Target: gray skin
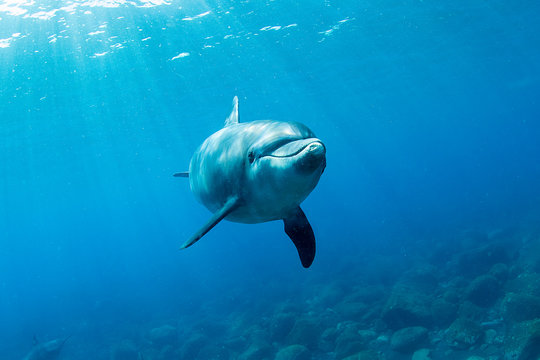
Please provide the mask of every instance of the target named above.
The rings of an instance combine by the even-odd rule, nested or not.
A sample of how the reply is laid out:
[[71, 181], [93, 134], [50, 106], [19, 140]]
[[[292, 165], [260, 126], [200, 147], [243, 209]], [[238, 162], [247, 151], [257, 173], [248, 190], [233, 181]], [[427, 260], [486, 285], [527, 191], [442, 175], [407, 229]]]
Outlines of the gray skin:
[[[314, 236], [308, 221], [299, 206], [316, 186], [326, 166], [325, 147], [309, 128], [299, 123], [262, 120], [245, 123], [238, 123], [238, 102], [236, 96], [233, 102], [233, 111], [225, 123], [225, 127], [208, 137], [195, 152], [190, 162], [189, 173], [180, 173], [175, 176], [189, 176], [191, 190], [199, 201], [215, 214], [182, 248], [191, 246], [223, 218], [235, 222], [251, 224], [284, 219], [285, 229], [297, 247], [304, 266], [308, 267], [313, 259], [315, 251]], [[304, 246], [308, 250], [300, 250]]]
[[64, 345], [68, 338], [63, 339], [57, 339], [46, 342], [40, 343], [35, 342], [35, 344], [31, 352], [22, 360], [53, 360], [58, 359], [60, 353]]

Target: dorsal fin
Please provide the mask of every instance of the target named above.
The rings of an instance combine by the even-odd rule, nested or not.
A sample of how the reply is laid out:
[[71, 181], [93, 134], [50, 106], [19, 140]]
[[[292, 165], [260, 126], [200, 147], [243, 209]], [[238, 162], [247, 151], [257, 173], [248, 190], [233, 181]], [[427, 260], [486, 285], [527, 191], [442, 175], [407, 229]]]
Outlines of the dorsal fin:
[[235, 124], [239, 123], [238, 110], [238, 98], [236, 95], [233, 99], [233, 108], [228, 118], [226, 119], [225, 123], [225, 127]]

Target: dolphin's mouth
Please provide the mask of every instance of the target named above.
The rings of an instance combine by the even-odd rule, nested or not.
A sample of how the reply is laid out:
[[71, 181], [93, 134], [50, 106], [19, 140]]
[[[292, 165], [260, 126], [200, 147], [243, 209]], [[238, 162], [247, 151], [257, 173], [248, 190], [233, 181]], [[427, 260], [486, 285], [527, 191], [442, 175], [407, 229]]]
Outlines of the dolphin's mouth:
[[309, 146], [316, 145], [322, 147], [324, 150], [324, 146], [321, 141], [315, 138], [307, 138], [309, 139], [294, 140], [283, 145], [278, 148], [272, 152], [266, 155], [261, 156], [263, 157], [267, 157], [284, 158], [293, 157], [299, 154], [303, 151]]

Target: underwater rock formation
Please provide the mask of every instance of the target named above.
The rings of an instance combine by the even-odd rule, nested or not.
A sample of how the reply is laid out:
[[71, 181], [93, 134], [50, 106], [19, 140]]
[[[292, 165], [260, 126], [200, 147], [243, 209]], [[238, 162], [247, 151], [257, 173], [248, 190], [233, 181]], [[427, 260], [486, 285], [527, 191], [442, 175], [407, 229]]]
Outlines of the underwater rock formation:
[[304, 345], [294, 344], [296, 345], [291, 345], [284, 348], [278, 351], [276, 355], [275, 360], [310, 360], [311, 356], [309, 351]]
[[392, 350], [399, 352], [406, 353], [412, 353], [424, 345], [428, 340], [428, 329], [421, 327], [409, 327], [401, 329], [395, 332], [392, 336], [390, 344]]
[[469, 319], [465, 318], [458, 318], [449, 327], [446, 332], [446, 339], [449, 345], [454, 348], [459, 349], [468, 349], [479, 342], [484, 335], [483, 331], [480, 326], [475, 322]]

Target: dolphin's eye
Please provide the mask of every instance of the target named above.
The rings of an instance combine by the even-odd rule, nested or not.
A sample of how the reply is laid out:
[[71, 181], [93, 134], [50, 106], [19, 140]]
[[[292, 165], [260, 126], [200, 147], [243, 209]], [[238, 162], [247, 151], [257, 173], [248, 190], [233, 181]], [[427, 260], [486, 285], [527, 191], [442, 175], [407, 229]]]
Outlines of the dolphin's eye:
[[250, 164], [252, 164], [254, 162], [255, 158], [255, 156], [253, 152], [252, 151], [248, 153], [248, 159]]

